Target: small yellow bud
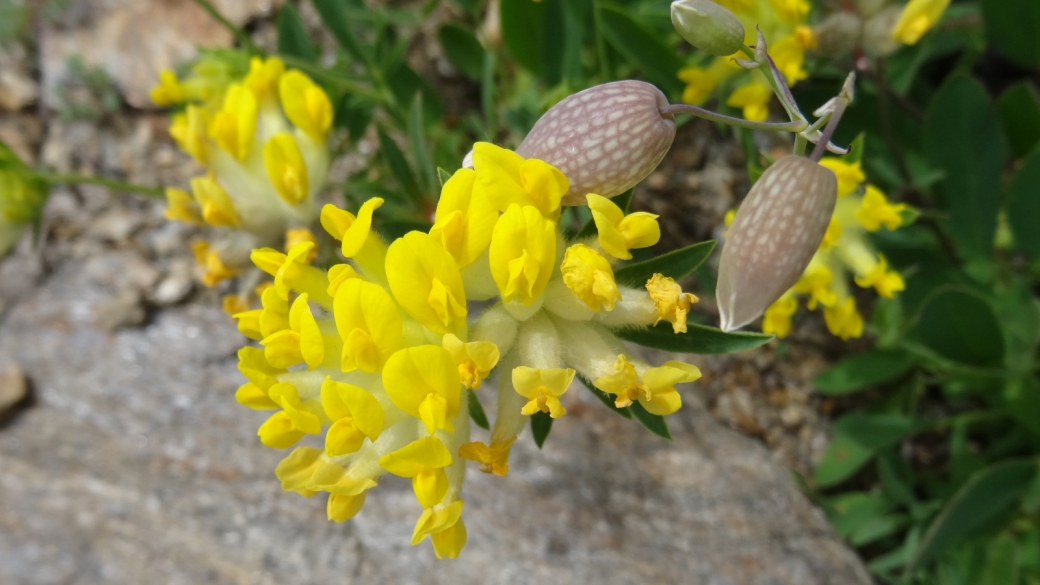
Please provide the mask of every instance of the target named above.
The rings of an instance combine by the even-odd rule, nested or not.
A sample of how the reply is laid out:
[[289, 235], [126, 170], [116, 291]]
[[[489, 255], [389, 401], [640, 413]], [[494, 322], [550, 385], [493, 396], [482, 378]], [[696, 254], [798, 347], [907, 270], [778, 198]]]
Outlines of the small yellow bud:
[[613, 310], [616, 301], [621, 300], [622, 296], [617, 287], [610, 264], [602, 255], [584, 244], [574, 244], [566, 250], [560, 269], [565, 285], [593, 311]]

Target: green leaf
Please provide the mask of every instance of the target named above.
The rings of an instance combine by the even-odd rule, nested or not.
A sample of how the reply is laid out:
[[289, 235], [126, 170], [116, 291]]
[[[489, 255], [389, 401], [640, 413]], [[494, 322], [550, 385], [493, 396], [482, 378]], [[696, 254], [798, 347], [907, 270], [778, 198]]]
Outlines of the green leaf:
[[880, 449], [896, 443], [912, 432], [915, 427], [914, 421], [906, 416], [862, 413], [851, 413], [835, 422], [833, 438], [814, 474], [815, 483], [820, 487], [827, 487], [835, 485], [850, 477], [871, 459]]
[[468, 404], [469, 414], [474, 423], [481, 428], [486, 430], [490, 430], [490, 426], [487, 417], [477, 394], [471, 389], [469, 391]]
[[529, 0], [500, 0], [500, 24], [503, 42], [507, 51], [520, 65], [538, 76], [546, 85], [553, 86], [561, 81], [565, 32], [562, 0], [544, 0], [540, 2], [533, 2]]
[[358, 98], [350, 94], [344, 94], [340, 99], [335, 112], [334, 125], [339, 128], [346, 128], [350, 139], [355, 143], [362, 138], [372, 119], [374, 108], [372, 103]]
[[853, 356], [839, 363], [817, 376], [814, 380], [817, 393], [831, 395], [845, 394], [901, 377], [916, 363], [916, 358], [904, 350], [875, 350]]
[[473, 81], [480, 81], [484, 64], [485, 50], [479, 41], [472, 32], [458, 25], [449, 23], [442, 26], [438, 33], [438, 39], [448, 60], [461, 72]]
[[648, 80], [662, 88], [667, 93], [677, 93], [683, 91], [684, 85], [678, 78], [677, 73], [685, 65], [679, 55], [672, 48], [661, 42], [661, 35], [648, 31], [629, 17], [626, 9], [610, 6], [601, 6], [600, 11], [600, 18], [602, 25], [602, 33], [612, 47], [632, 63], [641, 69]]
[[1023, 81], [1011, 86], [1001, 95], [998, 101], [998, 108], [1005, 133], [1016, 156], [1025, 156], [1040, 139], [1040, 96], [1031, 82]]
[[686, 333], [675, 334], [670, 323], [660, 323], [656, 326], [647, 328], [614, 330], [615, 335], [625, 340], [647, 347], [680, 353], [709, 354], [722, 354], [748, 350], [762, 345], [773, 339], [774, 335], [740, 332], [726, 333], [716, 328], [688, 323]]
[[1040, 258], [1040, 187], [1040, 147], [1036, 147], [1025, 159], [1021, 167], [1013, 179], [1007, 193], [1007, 217], [1014, 236], [1015, 246], [1034, 259]]
[[1034, 68], [1040, 66], [1040, 36], [1036, 35], [1040, 28], [1040, 4], [1034, 0], [982, 0], [981, 5], [988, 40], [990, 44], [1003, 54], [1025, 67]]
[[284, 4], [279, 11], [277, 20], [278, 46], [278, 53], [296, 57], [312, 62], [317, 60], [318, 55], [298, 14], [291, 4]]
[[383, 131], [379, 129], [378, 134], [381, 152], [394, 177], [411, 197], [417, 201], [421, 199], [422, 193], [414, 173], [397, 144]]
[[580, 374], [576, 376], [590, 392], [594, 395], [606, 406], [611, 410], [621, 416], [627, 419], [631, 419], [633, 415], [631, 411], [628, 407], [623, 408], [619, 408], [614, 404], [614, 399], [594, 386], [592, 382]]
[[948, 230], [964, 256], [991, 258], [1000, 200], [1001, 176], [1007, 150], [996, 111], [983, 85], [975, 79], [963, 76], [955, 76], [944, 84], [931, 103], [926, 116], [924, 131], [925, 148], [931, 165], [945, 171], [945, 178], [938, 185], [942, 200], [949, 212]]
[[629, 263], [623, 265], [615, 271], [615, 279], [619, 283], [640, 287], [645, 285], [650, 278], [656, 273], [679, 280], [696, 270], [711, 254], [717, 244], [713, 239], [666, 253], [646, 261]]
[[660, 437], [670, 440], [672, 439], [664, 417], [659, 415], [655, 415], [649, 412], [638, 402], [633, 402], [629, 408], [634, 418], [640, 422], [647, 430]]
[[[612, 201], [621, 209], [623, 213], [627, 213], [630, 207], [634, 189], [629, 190], [612, 198]], [[573, 237], [576, 240], [593, 237], [597, 235], [597, 229], [593, 219], [589, 219], [578, 233]]]
[[341, 0], [310, 0], [315, 8], [323, 22], [343, 49], [354, 58], [367, 63], [369, 58], [351, 27], [345, 11], [345, 3]]
[[989, 365], [999, 363], [1005, 354], [1005, 341], [998, 321], [990, 304], [978, 295], [965, 290], [947, 288], [930, 297], [922, 308], [919, 321], [914, 330], [917, 337], [928, 347], [944, 357], [955, 361], [977, 365]]
[[1032, 460], [1012, 460], [994, 464], [975, 473], [955, 494], [932, 523], [924, 537], [914, 557], [907, 567], [906, 574], [912, 574], [919, 567], [924, 567], [951, 546], [979, 534], [1004, 518], [1029, 487], [1037, 472], [1037, 463]]
[[987, 543], [985, 560], [978, 585], [1010, 585], [1019, 583], [1020, 565], [1021, 559], [1018, 543], [1014, 537], [1007, 533], [1003, 533]]
[[442, 108], [439, 96], [431, 86], [409, 66], [402, 62], [386, 74], [387, 84], [400, 104], [411, 104], [417, 92], [422, 93], [424, 115], [427, 119], [434, 120], [442, 119]]
[[910, 518], [905, 514], [897, 514], [888, 514], [871, 518], [848, 537], [849, 543], [857, 547], [862, 546], [889, 536], [906, 527], [910, 522]]
[[414, 159], [419, 170], [420, 176], [423, 180], [424, 191], [432, 192], [436, 172], [424, 139], [423, 104], [423, 92], [416, 92], [409, 111], [408, 130]]
[[551, 430], [553, 420], [549, 414], [540, 411], [533, 414], [530, 418], [530, 422], [533, 440], [540, 450]]
[[895, 503], [883, 493], [853, 492], [846, 492], [824, 500], [822, 506], [836, 533], [843, 537], [848, 537], [867, 524], [871, 519], [887, 513], [895, 507]]

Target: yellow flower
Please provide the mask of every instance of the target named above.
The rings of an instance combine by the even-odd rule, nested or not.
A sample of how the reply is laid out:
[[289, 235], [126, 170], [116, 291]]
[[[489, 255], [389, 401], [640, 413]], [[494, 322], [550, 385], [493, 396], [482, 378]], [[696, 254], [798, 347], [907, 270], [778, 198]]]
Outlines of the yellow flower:
[[521, 207], [513, 203], [499, 219], [494, 229], [489, 251], [490, 269], [503, 301], [508, 303], [516, 299], [525, 305], [529, 305], [542, 294], [555, 266], [557, 236], [555, 223], [544, 217], [538, 209], [532, 206]]
[[698, 302], [698, 298], [692, 294], [683, 292], [681, 288], [673, 278], [666, 277], [659, 273], [655, 273], [648, 281], [645, 287], [654, 303], [658, 315], [653, 325], [657, 325], [662, 319], [671, 323], [673, 327], [673, 332], [677, 334], [687, 332], [687, 316], [692, 304]]
[[357, 495], [337, 494], [330, 494], [327, 504], [327, 517], [330, 521], [341, 523], [354, 517], [363, 508], [366, 498], [367, 490]]
[[275, 96], [277, 92], [280, 79], [285, 71], [284, 61], [276, 57], [263, 58], [255, 56], [250, 59], [250, 70], [244, 80], [244, 85], [250, 89], [259, 100]]
[[436, 210], [436, 220], [429, 233], [433, 238], [437, 239], [452, 256], [460, 269], [471, 264], [487, 250], [498, 215], [497, 211], [486, 198], [474, 196], [474, 185], [477, 175], [475, 171], [463, 168], [457, 171], [443, 186]]
[[464, 522], [460, 517], [459, 520], [447, 528], [431, 535], [431, 539], [438, 561], [445, 558], [452, 559], [456, 559], [467, 541], [467, 533]]
[[165, 69], [160, 72], [160, 83], [151, 89], [150, 96], [151, 100], [158, 106], [165, 107], [179, 104], [184, 102], [186, 98], [184, 89], [181, 85], [176, 75], [172, 70]]
[[[427, 508], [420, 517], [414, 529], [411, 542], [413, 546], [418, 544], [428, 536], [446, 531], [461, 521], [461, 514], [463, 507], [463, 500], [457, 500], [448, 504]], [[465, 540], [464, 529], [462, 535], [462, 545]]]
[[584, 244], [574, 244], [567, 249], [560, 267], [563, 280], [566, 286], [593, 311], [613, 310], [616, 301], [621, 300], [622, 296], [617, 287], [610, 264], [602, 255]]
[[504, 212], [513, 204], [535, 207], [544, 216], [555, 220], [559, 216], [561, 200], [569, 188], [569, 181], [563, 173], [551, 165], [536, 159], [526, 159], [512, 151], [504, 149], [489, 143], [477, 142], [473, 149], [473, 164], [476, 172], [475, 187], [477, 197], [489, 201], [498, 210]]
[[838, 158], [829, 157], [823, 159], [818, 163], [822, 166], [831, 169], [836, 175], [838, 182], [838, 196], [843, 197], [856, 191], [860, 184], [864, 182], [866, 178], [861, 168], [861, 162], [847, 163]]
[[825, 264], [813, 262], [809, 266], [794, 286], [793, 290], [798, 293], [811, 295], [807, 305], [810, 310], [815, 310], [819, 303], [826, 307], [832, 307], [837, 300], [837, 295], [830, 287], [833, 280], [833, 273]]
[[498, 476], [505, 476], [508, 472], [508, 461], [511, 447], [515, 440], [515, 437], [503, 442], [492, 442], [490, 446], [480, 442], [472, 442], [461, 445], [458, 452], [461, 458], [480, 463], [480, 471], [487, 473], [492, 473]]
[[794, 295], [789, 293], [784, 295], [767, 308], [764, 314], [762, 329], [763, 333], [771, 333], [782, 339], [788, 335], [792, 327], [791, 318], [797, 310], [798, 302]]
[[286, 115], [293, 124], [317, 142], [323, 143], [332, 124], [333, 116], [333, 111], [331, 103], [325, 92], [303, 73], [292, 69], [279, 78], [279, 92], [283, 109]]
[[274, 277], [273, 290], [284, 300], [288, 300], [290, 290], [308, 294], [312, 300], [327, 308], [332, 307], [332, 298], [328, 295], [329, 281], [325, 272], [306, 263], [314, 246], [312, 242], [304, 241], [295, 245], [285, 254], [270, 248], [253, 249], [250, 258], [257, 267]]
[[865, 193], [860, 206], [856, 213], [856, 217], [865, 229], [872, 232], [879, 230], [883, 224], [890, 231], [899, 228], [902, 224], [902, 214], [908, 207], [904, 204], [891, 204], [880, 190], [872, 185], [867, 185]]
[[386, 255], [386, 272], [390, 288], [398, 302], [407, 313], [424, 326], [438, 333], [448, 333], [465, 334], [467, 313], [466, 296], [461, 276], [454, 259], [434, 238], [427, 234], [413, 231], [391, 244]]
[[309, 182], [306, 164], [294, 137], [288, 133], [281, 133], [273, 136], [265, 145], [263, 149], [263, 157], [265, 169], [269, 180], [283, 200], [290, 205], [297, 205], [309, 199]]
[[809, 13], [811, 6], [807, 0], [769, 0], [775, 12], [784, 20], [792, 24], [802, 22]]
[[165, 218], [172, 221], [179, 221], [199, 225], [203, 224], [202, 210], [190, 194], [180, 189], [174, 188], [167, 188], [165, 191], [167, 202], [167, 207], [164, 214]]
[[512, 383], [517, 393], [530, 401], [522, 407], [521, 414], [526, 415], [531, 415], [538, 411], [549, 413], [552, 418], [558, 418], [567, 413], [559, 399], [568, 389], [575, 374], [575, 370], [568, 368], [548, 368], [538, 369], [525, 366], [518, 366], [512, 370]]
[[780, 40], [770, 47], [769, 53], [775, 63], [790, 85], [794, 85], [798, 82], [808, 77], [808, 72], [804, 69], [805, 49], [800, 45], [796, 36], [792, 35]]
[[463, 342], [456, 336], [452, 334], [445, 334], [442, 340], [442, 344], [456, 362], [462, 384], [467, 388], [480, 389], [482, 379], [486, 378], [499, 361], [500, 355], [498, 347], [494, 343], [486, 341]]
[[595, 386], [606, 393], [616, 395], [615, 406], [622, 408], [629, 406], [636, 400], [650, 413], [665, 416], [676, 412], [681, 406], [681, 397], [674, 387], [675, 384], [694, 381], [702, 376], [699, 369], [694, 366], [673, 360], [666, 362], [660, 367], [646, 369], [641, 377], [637, 372], [635, 366], [623, 355], [618, 355], [614, 367], [614, 373], [602, 376], [594, 381]]
[[316, 258], [318, 251], [318, 244], [317, 239], [313, 233], [306, 227], [287, 230], [285, 236], [285, 244], [284, 249], [288, 252], [299, 243], [308, 242], [314, 245], [308, 254], [304, 259], [304, 263], [310, 264]]
[[198, 241], [192, 244], [193, 253], [197, 263], [203, 268], [204, 272], [200, 280], [205, 286], [210, 287], [216, 286], [220, 282], [237, 275], [239, 271], [235, 269], [226, 266], [218, 253], [212, 249], [208, 243], [204, 241]]
[[430, 436], [416, 440], [395, 451], [382, 456], [379, 460], [380, 466], [395, 475], [412, 479], [413, 490], [420, 504], [425, 508], [429, 508], [440, 502], [448, 491], [448, 478], [443, 468], [451, 464], [452, 460], [451, 454], [440, 439]]
[[742, 108], [744, 118], [751, 121], [760, 122], [767, 119], [769, 112], [768, 105], [773, 95], [771, 88], [761, 83], [752, 82], [739, 88], [730, 95], [726, 102], [727, 106]]
[[938, 22], [951, 0], [911, 0], [904, 9], [892, 32], [892, 37], [908, 45], [915, 45], [921, 37]]
[[206, 176], [192, 178], [191, 183], [194, 199], [200, 204], [203, 219], [211, 225], [221, 227], [238, 227], [241, 221], [229, 195], [212, 176]]
[[296, 448], [277, 465], [275, 472], [276, 476], [281, 482], [283, 490], [297, 493], [306, 497], [314, 496], [316, 492], [307, 488], [315, 472], [325, 463], [322, 459], [322, 450], [306, 446]]
[[832, 217], [820, 245], [820, 250], [827, 250], [837, 244], [841, 236], [843, 230], [841, 222], [836, 216], [832, 216]]
[[337, 290], [333, 305], [336, 328], [343, 341], [341, 367], [343, 371], [350, 371], [356, 368], [368, 373], [378, 372], [391, 355], [400, 348], [402, 336], [402, 319], [396, 305], [390, 295], [380, 286], [355, 278], [344, 282]]
[[310, 370], [317, 368], [325, 359], [326, 354], [323, 336], [315, 318], [309, 307], [307, 294], [300, 294], [292, 304], [289, 312], [288, 321], [289, 328], [277, 331], [266, 337], [261, 342], [265, 349], [265, 357], [272, 366], [284, 369], [305, 361]]
[[816, 34], [810, 26], [804, 25], [799, 25], [795, 27], [794, 36], [796, 42], [798, 46], [804, 49], [814, 49], [818, 48], [818, 40]]
[[360, 449], [366, 437], [372, 441], [376, 440], [383, 430], [384, 412], [377, 399], [369, 392], [352, 384], [337, 382], [327, 377], [321, 387], [321, 403], [325, 413], [332, 423], [326, 434], [325, 451], [331, 457], [353, 453]]
[[830, 332], [844, 340], [861, 337], [863, 332], [863, 320], [856, 307], [855, 299], [850, 296], [843, 300], [836, 302], [833, 306], [825, 308], [824, 313], [826, 326]]
[[654, 246], [660, 239], [660, 228], [657, 222], [657, 215], [644, 212], [637, 212], [627, 215], [610, 199], [594, 194], [588, 194], [587, 199], [598, 233], [598, 240], [605, 252], [618, 259], [629, 260], [632, 256], [629, 250]]
[[460, 405], [461, 383], [457, 366], [450, 353], [440, 346], [425, 345], [399, 350], [387, 360], [382, 373], [383, 385], [392, 403], [406, 413], [421, 420], [430, 434], [439, 429], [455, 432], [451, 420], [457, 415]]
[[234, 84], [227, 89], [222, 109], [216, 113], [210, 123], [209, 134], [221, 148], [240, 161], [244, 161], [249, 154], [252, 147], [257, 125], [258, 104], [255, 96], [248, 88], [239, 84]]
[[189, 104], [183, 113], [172, 116], [169, 132], [181, 149], [193, 157], [201, 164], [205, 164], [208, 160], [208, 146], [206, 136], [206, 130], [209, 123], [208, 118], [204, 110], [197, 106]]
[[288, 448], [300, 440], [304, 434], [318, 434], [322, 431], [318, 414], [321, 409], [320, 400], [301, 400], [295, 387], [287, 383], [277, 383], [268, 392], [272, 400], [283, 409], [273, 415], [259, 427], [258, 434], [263, 444], [271, 448], [280, 449]]
[[888, 270], [887, 262], [884, 257], [879, 255], [877, 259], [877, 263], [874, 268], [862, 276], [856, 276], [855, 279], [856, 284], [864, 288], [875, 288], [879, 295], [885, 298], [894, 298], [895, 293], [905, 289], [905, 282], [901, 275], [897, 272]]
[[720, 81], [718, 77], [709, 69], [698, 67], [687, 67], [678, 71], [678, 78], [686, 84], [681, 99], [685, 103], [699, 106], [708, 100], [718, 86]]

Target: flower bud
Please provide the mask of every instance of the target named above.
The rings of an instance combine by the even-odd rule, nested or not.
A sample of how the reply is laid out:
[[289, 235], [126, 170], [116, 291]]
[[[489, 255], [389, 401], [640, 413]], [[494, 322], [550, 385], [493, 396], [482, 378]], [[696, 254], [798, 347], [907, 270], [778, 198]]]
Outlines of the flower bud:
[[828, 16], [817, 26], [813, 30], [816, 36], [818, 49], [820, 53], [831, 56], [838, 56], [852, 52], [860, 43], [863, 30], [863, 22], [859, 16], [851, 12], [837, 12]]
[[721, 330], [731, 331], [750, 323], [798, 281], [817, 249], [828, 227], [837, 200], [837, 179], [832, 171], [806, 158], [792, 155], [781, 159], [767, 169], [752, 188], [736, 215], [722, 251], [716, 295], [721, 315]]
[[677, 0], [671, 4], [671, 19], [674, 27], [685, 40], [695, 47], [715, 56], [729, 56], [740, 50], [745, 38], [744, 27], [736, 16], [727, 8], [710, 0]]
[[669, 104], [663, 93], [652, 85], [641, 81], [627, 80], [598, 85], [567, 97], [551, 108], [541, 117], [515, 152], [524, 157], [543, 160], [562, 171], [570, 181], [570, 188], [561, 202], [565, 205], [584, 205], [588, 193], [611, 197], [621, 194], [641, 181], [655, 169], [667, 152], [674, 138], [676, 128], [673, 117], [659, 112]]

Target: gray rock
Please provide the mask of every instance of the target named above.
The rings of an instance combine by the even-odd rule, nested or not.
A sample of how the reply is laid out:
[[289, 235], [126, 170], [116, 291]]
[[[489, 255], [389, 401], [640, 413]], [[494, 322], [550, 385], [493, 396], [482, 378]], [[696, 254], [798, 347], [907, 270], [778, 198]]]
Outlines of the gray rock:
[[686, 583], [721, 585], [842, 585], [871, 583], [860, 562], [831, 531], [821, 514], [793, 486], [788, 473], [761, 444], [719, 425], [687, 391], [687, 405], [670, 419], [675, 441], [662, 440], [594, 403], [571, 403], [541, 452], [524, 435], [514, 448], [510, 474], [505, 479], [471, 471], [465, 490], [469, 543], [459, 560], [437, 562], [428, 543], [412, 548], [408, 541], [419, 510], [406, 479], [384, 478], [359, 516], [343, 526], [326, 522], [324, 497], [306, 499], [281, 491], [272, 471], [282, 454], [260, 446], [255, 431], [266, 415], [237, 406], [232, 395], [241, 382], [233, 355], [243, 340], [217, 306], [190, 303], [158, 311], [145, 327], [108, 332], [92, 324], [89, 308], [117, 294], [99, 278], [96, 266], [118, 263], [118, 252], [107, 252], [91, 268], [73, 260], [60, 265], [39, 289], [20, 297], [0, 325], [0, 356], [19, 363], [33, 382], [37, 402], [0, 429], [0, 552], [0, 583], [19, 585], [70, 583], [292, 583], [296, 584], [357, 583], [429, 584]]

